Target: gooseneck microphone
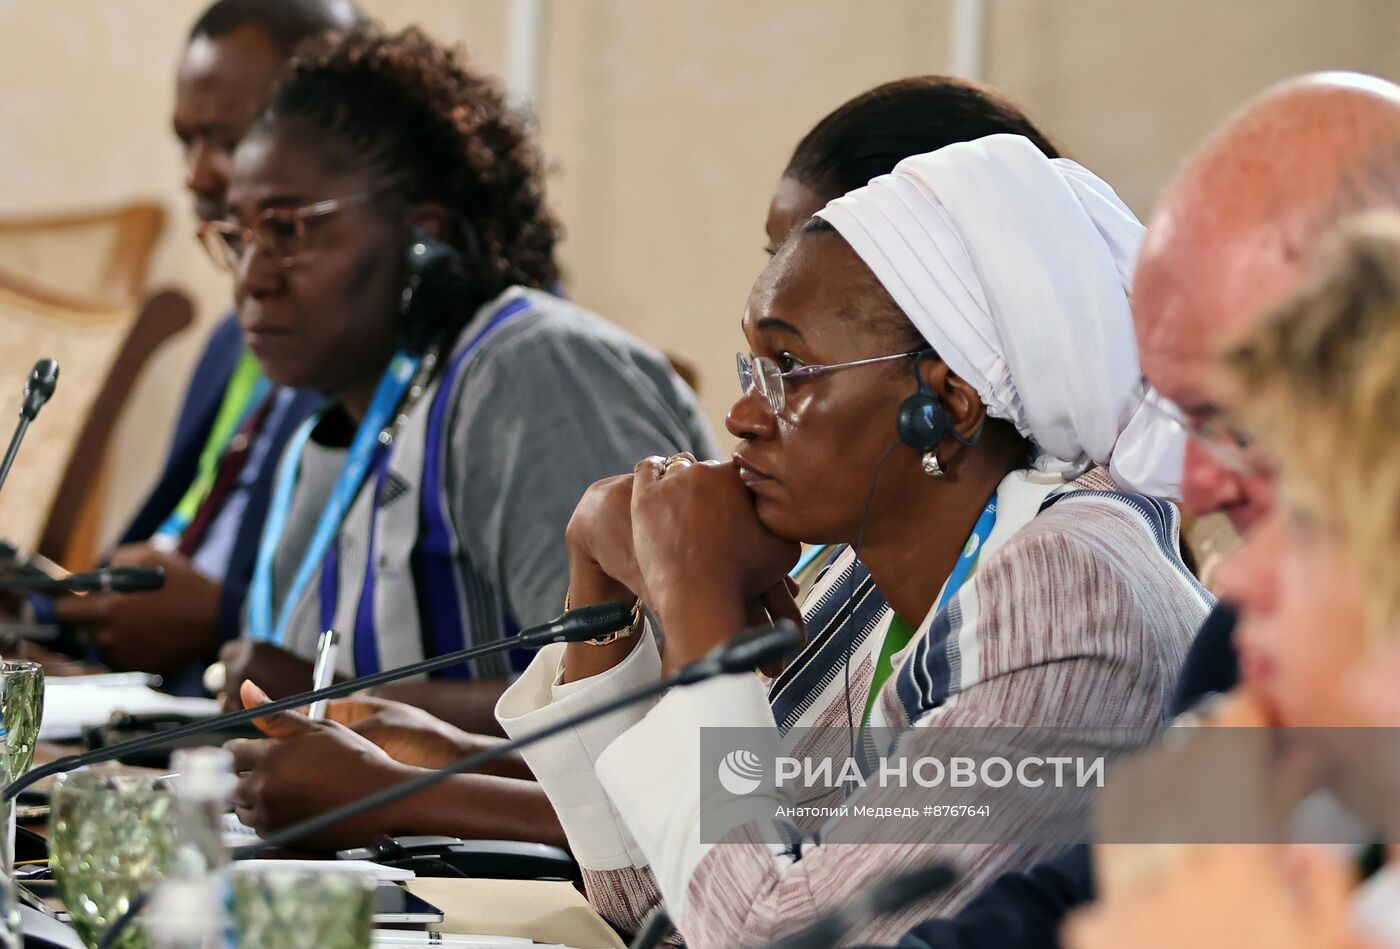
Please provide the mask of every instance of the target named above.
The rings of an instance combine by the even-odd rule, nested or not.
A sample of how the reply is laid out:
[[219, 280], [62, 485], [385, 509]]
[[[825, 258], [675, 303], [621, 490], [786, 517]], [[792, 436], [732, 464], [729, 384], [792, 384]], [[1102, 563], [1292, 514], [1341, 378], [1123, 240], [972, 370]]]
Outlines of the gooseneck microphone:
[[[230, 850], [231, 860], [250, 859], [266, 849], [279, 849], [332, 826], [423, 791], [453, 775], [468, 772], [541, 741], [662, 694], [672, 688], [695, 684], [722, 675], [753, 672], [758, 666], [791, 654], [800, 646], [803, 637], [798, 627], [789, 620], [779, 620], [775, 625], [748, 629], [704, 656], [658, 681], [626, 691], [564, 720], [462, 758], [443, 767], [389, 787], [286, 828], [252, 844]], [[132, 900], [126, 912], [115, 920], [100, 940], [99, 949], [114, 945], [121, 933], [146, 904], [147, 891]], [[273, 706], [265, 704], [252, 711], [265, 716]]]
[[396, 668], [330, 685], [251, 708], [212, 717], [80, 754], [63, 757], [32, 769], [6, 786], [0, 800], [11, 801], [21, 792], [46, 777], [173, 743], [186, 738], [249, 722], [263, 716], [308, 705], [317, 700], [339, 698], [364, 689], [430, 672], [471, 660], [518, 648], [537, 648], [556, 642], [575, 642], [597, 637], [620, 628], [630, 621], [631, 607], [618, 601], [575, 608], [547, 623], [528, 628], [513, 636]]
[[0, 489], [4, 484], [29, 424], [52, 395], [57, 383], [59, 368], [56, 361], [46, 358], [40, 360], [34, 365], [24, 387], [18, 423], [0, 467]]
[[14, 577], [0, 578], [0, 591], [11, 590], [51, 593], [106, 592], [138, 592], [160, 589], [165, 583], [164, 569], [160, 567], [119, 566], [103, 568], [95, 571], [73, 574], [63, 578]]

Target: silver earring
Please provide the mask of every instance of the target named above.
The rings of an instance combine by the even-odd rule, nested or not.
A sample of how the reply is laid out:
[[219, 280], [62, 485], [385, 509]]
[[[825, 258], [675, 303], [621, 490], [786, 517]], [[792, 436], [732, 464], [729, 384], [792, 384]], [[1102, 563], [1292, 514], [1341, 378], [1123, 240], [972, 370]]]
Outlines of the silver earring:
[[931, 477], [936, 478], [942, 477], [945, 473], [934, 450], [928, 450], [922, 456], [922, 467], [924, 472]]

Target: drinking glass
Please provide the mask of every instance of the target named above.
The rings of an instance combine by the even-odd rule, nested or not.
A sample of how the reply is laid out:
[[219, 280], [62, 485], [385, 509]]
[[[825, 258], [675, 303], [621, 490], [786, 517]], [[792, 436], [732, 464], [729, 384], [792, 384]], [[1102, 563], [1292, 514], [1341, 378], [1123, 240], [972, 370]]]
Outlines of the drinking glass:
[[347, 868], [336, 868], [333, 863], [322, 869], [289, 868], [252, 862], [235, 865], [232, 880], [234, 930], [238, 946], [256, 946], [260, 949], [301, 949], [310, 945], [323, 949], [370, 949], [375, 883], [373, 875]]
[[35, 748], [42, 718], [44, 697], [44, 676], [42, 668], [38, 663], [19, 660], [0, 660], [0, 712], [6, 732], [6, 756], [8, 764], [8, 781], [20, 777], [32, 767]]
[[[52, 867], [60, 895], [84, 944], [94, 948], [109, 925], [126, 911], [134, 897], [154, 886], [167, 872], [174, 848], [174, 795], [162, 779], [150, 774], [118, 770], [96, 769], [60, 775], [53, 792], [49, 842]], [[136, 920], [114, 944], [125, 949], [147, 946], [143, 927]]]
[[[0, 758], [0, 775], [5, 784], [28, 771], [32, 764], [43, 709], [44, 677], [42, 669], [37, 663], [17, 660], [0, 660], [0, 735], [3, 739]], [[0, 829], [4, 836], [0, 844], [0, 913], [0, 949], [19, 945], [19, 916], [13, 890], [13, 868], [16, 828], [13, 801], [0, 803]]]

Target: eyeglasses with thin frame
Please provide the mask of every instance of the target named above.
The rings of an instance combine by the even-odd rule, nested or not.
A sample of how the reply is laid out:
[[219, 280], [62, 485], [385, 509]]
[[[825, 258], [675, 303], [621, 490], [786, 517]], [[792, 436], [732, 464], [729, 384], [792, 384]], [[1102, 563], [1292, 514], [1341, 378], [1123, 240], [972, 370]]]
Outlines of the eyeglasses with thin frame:
[[785, 381], [810, 378], [838, 370], [877, 364], [900, 359], [906, 359], [934, 353], [931, 347], [919, 350], [834, 364], [802, 365], [784, 372], [772, 358], [740, 352], [736, 354], [737, 371], [742, 394], [746, 395], [756, 388], [766, 401], [772, 413], [776, 415], [782, 412], [785, 406]]
[[1203, 419], [1193, 419], [1179, 406], [1143, 382], [1146, 387], [1145, 404], [1167, 423], [1193, 441], [1225, 468], [1242, 475], [1256, 475], [1269, 472], [1270, 467], [1258, 451], [1250, 435], [1231, 424], [1226, 416], [1216, 415]]
[[358, 194], [328, 199], [301, 206], [268, 208], [258, 214], [251, 224], [245, 225], [226, 220], [206, 221], [199, 228], [199, 239], [217, 266], [232, 272], [236, 271], [250, 247], [257, 246], [284, 267], [290, 267], [307, 253], [309, 246], [308, 226], [351, 205], [367, 202], [375, 197], [378, 192], [366, 192]]

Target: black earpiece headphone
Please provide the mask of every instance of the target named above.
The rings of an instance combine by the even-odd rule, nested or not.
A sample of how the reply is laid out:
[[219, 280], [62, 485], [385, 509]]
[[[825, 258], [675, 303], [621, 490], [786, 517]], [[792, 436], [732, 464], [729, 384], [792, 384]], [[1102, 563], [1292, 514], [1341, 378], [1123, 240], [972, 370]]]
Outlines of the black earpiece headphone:
[[950, 436], [962, 445], [970, 446], [976, 443], [977, 436], [965, 439], [954, 429], [947, 413], [931, 389], [924, 380], [919, 370], [920, 365], [925, 358], [937, 358], [933, 353], [921, 353], [915, 358], [914, 369], [917, 391], [904, 400], [897, 413], [896, 430], [901, 442], [918, 451], [922, 452], [934, 450], [945, 436]]
[[[433, 343], [445, 327], [470, 316], [467, 301], [468, 282], [462, 254], [446, 241], [421, 226], [415, 225], [404, 251], [406, 279], [400, 302], [406, 348], [412, 352], [423, 352]], [[472, 235], [468, 230], [469, 244]]]

